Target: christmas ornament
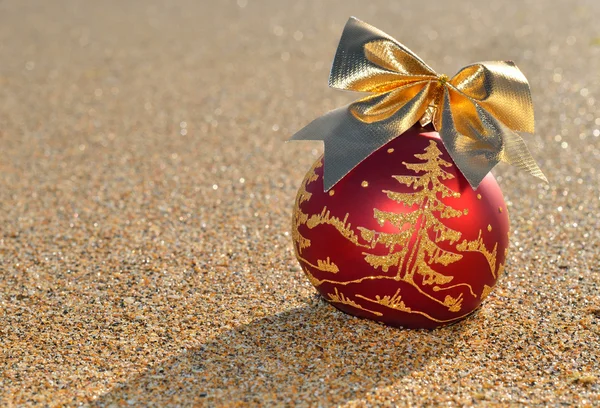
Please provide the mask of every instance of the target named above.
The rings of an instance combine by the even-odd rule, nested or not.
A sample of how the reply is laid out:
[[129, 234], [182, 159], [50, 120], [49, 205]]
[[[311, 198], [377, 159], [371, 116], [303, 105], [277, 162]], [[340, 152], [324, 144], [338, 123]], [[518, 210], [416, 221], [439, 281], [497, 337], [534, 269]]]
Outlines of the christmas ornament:
[[[471, 313], [490, 292], [503, 268], [508, 242], [508, 217], [501, 191], [489, 171], [500, 161], [506, 161], [546, 181], [517, 131], [533, 132], [533, 109], [527, 80], [512, 62], [486, 62], [467, 66], [452, 78], [437, 74], [412, 52], [389, 36], [365, 23], [351, 17], [345, 28], [334, 60], [329, 83], [334, 88], [372, 93], [366, 97], [318, 118], [293, 136], [293, 140], [324, 140], [324, 157], [315, 163], [299, 190], [294, 211], [292, 234], [297, 257], [310, 281], [331, 304], [348, 313], [406, 327], [434, 327], [456, 321]], [[421, 126], [432, 127], [428, 133]]]
[[293, 219], [293, 238], [297, 257], [308, 278], [324, 298], [343, 311], [395, 325], [431, 328], [457, 320], [471, 313], [489, 293], [502, 272], [507, 250], [509, 224], [507, 210], [499, 187], [490, 173], [474, 191], [453, 163], [436, 132], [422, 132], [417, 125], [378, 150], [363, 161], [326, 193], [323, 189], [323, 160], [319, 159], [305, 177], [298, 193]]

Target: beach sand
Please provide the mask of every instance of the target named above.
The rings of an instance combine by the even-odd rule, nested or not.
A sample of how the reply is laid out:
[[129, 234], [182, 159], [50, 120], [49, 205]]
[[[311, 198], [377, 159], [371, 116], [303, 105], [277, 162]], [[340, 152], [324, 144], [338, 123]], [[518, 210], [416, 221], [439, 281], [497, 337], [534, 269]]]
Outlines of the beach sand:
[[[600, 402], [600, 2], [589, 0], [480, 2], [316, 1], [235, 0], [227, 1], [78, 1], [28, 2], [9, 0], [0, 3], [0, 406], [430, 406], [436, 404], [451, 406], [599, 406]], [[550, 185], [504, 164], [493, 170], [504, 192], [511, 219], [511, 242], [505, 274], [478, 312], [458, 324], [432, 331], [396, 329], [343, 314], [318, 297], [294, 258], [290, 232], [295, 193], [304, 175], [323, 150], [321, 142], [284, 142], [297, 130], [326, 111], [355, 100], [357, 95], [327, 88], [328, 73], [343, 26], [351, 14], [395, 36], [439, 72], [452, 75], [463, 66], [485, 60], [514, 60], [532, 85], [537, 131], [524, 139], [549, 180]]]

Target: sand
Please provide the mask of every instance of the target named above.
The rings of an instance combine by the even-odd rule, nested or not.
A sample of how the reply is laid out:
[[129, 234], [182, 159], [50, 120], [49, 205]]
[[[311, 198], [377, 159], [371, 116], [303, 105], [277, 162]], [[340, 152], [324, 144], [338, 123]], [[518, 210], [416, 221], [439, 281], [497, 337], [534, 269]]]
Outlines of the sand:
[[[0, 406], [423, 406], [427, 405], [536, 406], [598, 406], [600, 400], [600, 3], [592, 0], [479, 2], [313, 1], [238, 0], [234, 1], [78, 1], [28, 2], [9, 0], [0, 3]], [[290, 235], [292, 203], [303, 176], [323, 150], [319, 142], [284, 143], [294, 132], [320, 114], [351, 101], [357, 96], [327, 88], [328, 72], [342, 28], [352, 14], [395, 36], [441, 73], [453, 74], [462, 66], [482, 60], [513, 59], [530, 80], [536, 111], [536, 132], [525, 140], [550, 181], [549, 185], [504, 164], [494, 170], [510, 209], [512, 237], [505, 275], [477, 313], [458, 324], [432, 331], [403, 330], [344, 315], [318, 297], [294, 258]]]

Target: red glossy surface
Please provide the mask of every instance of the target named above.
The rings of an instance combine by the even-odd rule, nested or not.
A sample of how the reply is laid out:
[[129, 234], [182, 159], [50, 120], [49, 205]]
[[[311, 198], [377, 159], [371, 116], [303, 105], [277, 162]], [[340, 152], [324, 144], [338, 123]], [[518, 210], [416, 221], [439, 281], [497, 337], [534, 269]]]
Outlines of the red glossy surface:
[[[436, 133], [413, 128], [375, 152], [335, 185], [332, 192], [323, 192], [321, 159], [317, 161], [300, 188], [293, 219], [293, 237], [297, 256], [304, 271], [320, 293], [336, 307], [348, 313], [398, 326], [418, 328], [432, 328], [459, 320], [475, 310], [491, 289], [502, 272], [508, 244], [509, 221], [506, 206], [500, 188], [490, 173], [474, 192], [452, 161]], [[450, 164], [447, 168], [440, 159]]]

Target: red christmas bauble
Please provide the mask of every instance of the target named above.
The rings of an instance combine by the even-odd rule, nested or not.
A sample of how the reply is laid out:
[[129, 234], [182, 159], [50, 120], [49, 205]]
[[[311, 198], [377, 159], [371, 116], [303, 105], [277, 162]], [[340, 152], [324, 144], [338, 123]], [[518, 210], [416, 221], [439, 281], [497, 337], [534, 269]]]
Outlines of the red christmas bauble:
[[460, 320], [475, 310], [490, 292], [503, 271], [507, 253], [509, 226], [507, 208], [498, 184], [489, 173], [475, 191], [471, 187], [450, 158], [437, 133], [414, 127], [369, 156], [326, 193], [323, 187], [323, 159], [318, 159], [306, 176], [298, 192], [293, 217], [292, 234], [297, 258], [310, 281], [327, 301], [344, 312], [398, 326], [414, 328], [433, 328]]

